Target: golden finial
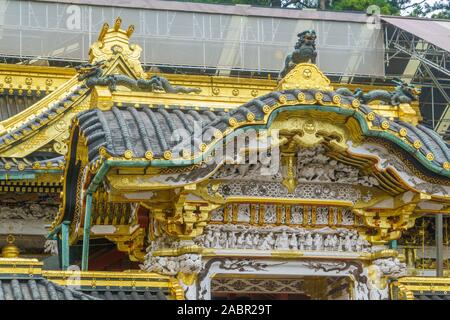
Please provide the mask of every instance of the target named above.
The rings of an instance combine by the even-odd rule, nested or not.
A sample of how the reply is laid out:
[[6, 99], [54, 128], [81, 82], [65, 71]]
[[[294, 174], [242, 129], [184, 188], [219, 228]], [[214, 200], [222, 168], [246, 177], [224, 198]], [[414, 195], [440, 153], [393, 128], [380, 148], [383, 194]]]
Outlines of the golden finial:
[[128, 63], [131, 70], [134, 70], [135, 76], [139, 78], [143, 77], [145, 73], [139, 60], [142, 49], [139, 45], [135, 44], [130, 45], [129, 40], [135, 29], [133, 25], [128, 26], [127, 30], [121, 29], [122, 24], [122, 20], [119, 16], [114, 22], [111, 28], [108, 23], [104, 23], [99, 35], [98, 41], [91, 45], [89, 53], [89, 63], [95, 63], [101, 61], [107, 61], [103, 66], [108, 68], [108, 63], [113, 63], [112, 59], [118, 54], [122, 55]]
[[130, 25], [127, 30], [126, 33], [128, 37], [132, 37], [131, 36], [134, 32], [135, 28], [134, 25]]
[[16, 258], [18, 257], [20, 252], [19, 248], [15, 245], [14, 246], [15, 237], [12, 235], [8, 235], [6, 239], [7, 243], [7, 245], [2, 248], [2, 257], [7, 258]]
[[98, 41], [102, 41], [109, 28], [109, 25], [106, 21], [103, 25], [98, 38]]
[[123, 20], [119, 17], [117, 17], [115, 21], [113, 29], [115, 30], [113, 31], [119, 31], [122, 21]]

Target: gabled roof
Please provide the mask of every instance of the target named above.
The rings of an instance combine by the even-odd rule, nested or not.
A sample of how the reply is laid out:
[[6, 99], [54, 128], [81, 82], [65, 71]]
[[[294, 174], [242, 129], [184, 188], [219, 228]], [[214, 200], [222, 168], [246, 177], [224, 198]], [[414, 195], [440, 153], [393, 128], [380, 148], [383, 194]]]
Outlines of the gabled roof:
[[[401, 121], [391, 121], [373, 112], [369, 105], [361, 105], [355, 97], [340, 95], [333, 91], [325, 91], [313, 89], [293, 89], [276, 91], [254, 99], [238, 108], [228, 112], [220, 111], [198, 110], [187, 108], [164, 108], [160, 106], [141, 106], [137, 108], [131, 105], [114, 105], [111, 110], [92, 109], [77, 115], [75, 122], [80, 129], [80, 134], [86, 138], [89, 161], [99, 160], [100, 153], [104, 152], [114, 157], [124, 157], [152, 160], [148, 165], [168, 166], [193, 164], [201, 160], [201, 153], [211, 151], [218, 141], [217, 130], [221, 137], [243, 128], [263, 125], [268, 127], [276, 114], [286, 110], [314, 108], [324, 112], [344, 114], [357, 120], [365, 137], [378, 137], [394, 143], [432, 172], [445, 176], [450, 178], [450, 150], [438, 134], [422, 125], [417, 126]], [[202, 146], [194, 142], [211, 129], [210, 141], [203, 141], [206, 145]], [[182, 151], [190, 151], [193, 145], [198, 149], [193, 151], [198, 155], [191, 160], [186, 160]], [[185, 131], [189, 138], [179, 139], [173, 134], [176, 129]], [[201, 126], [201, 132], [194, 133], [194, 123]]]
[[450, 300], [450, 294], [449, 294], [446, 292], [442, 292], [424, 291], [426, 292], [416, 293], [414, 295], [414, 300], [446, 300], [446, 301]]
[[167, 300], [166, 295], [158, 288], [134, 287], [124, 288], [126, 287], [116, 287], [114, 288], [98, 286], [94, 287], [86, 286], [74, 289], [73, 287], [63, 286], [48, 280], [41, 276], [35, 276], [31, 278], [23, 275], [0, 275], [0, 301], [3, 300]]
[[0, 121], [5, 120], [21, 112], [29, 107], [38, 101], [45, 96], [45, 90], [29, 90], [29, 92], [19, 89], [11, 89], [9, 90], [0, 90]]
[[0, 301], [3, 300], [97, 300], [98, 298], [69, 288], [58, 285], [41, 277], [35, 277], [31, 278], [27, 277], [14, 276], [8, 277], [4, 275], [0, 275]]
[[100, 288], [96, 287], [97, 288], [92, 288], [80, 289], [80, 291], [93, 297], [104, 300], [167, 300], [166, 296], [160, 289], [152, 288], [126, 288], [112, 289], [104, 287]]
[[155, 300], [182, 299], [182, 290], [177, 281], [169, 277], [147, 272], [137, 271], [133, 272], [127, 271], [122, 272], [106, 271], [91, 271], [87, 272], [71, 270], [64, 271], [58, 270], [42, 270], [43, 263], [36, 259], [20, 258], [8, 258], [0, 257], [0, 301], [5, 300]]

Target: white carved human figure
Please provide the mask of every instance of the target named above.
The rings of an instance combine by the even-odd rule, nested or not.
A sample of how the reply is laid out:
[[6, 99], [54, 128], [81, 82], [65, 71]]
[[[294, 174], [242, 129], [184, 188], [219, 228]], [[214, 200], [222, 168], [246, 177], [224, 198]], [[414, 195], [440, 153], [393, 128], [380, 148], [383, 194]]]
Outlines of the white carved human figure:
[[[309, 230], [301, 228], [297, 229], [283, 226], [271, 227], [254, 227], [235, 225], [218, 226], [216, 225], [208, 226], [203, 235], [196, 238], [195, 243], [204, 247], [231, 249], [235, 248], [240, 249], [283, 250], [315, 250], [356, 252], [371, 251], [371, 247], [369, 242], [355, 230], [342, 229], [338, 232], [325, 228], [320, 230]], [[151, 246], [156, 246], [154, 250], [163, 247], [169, 246], [173, 247], [174, 243], [168, 243], [162, 242], [157, 245], [155, 240]], [[186, 245], [179, 243], [182, 246]]]
[[362, 250], [364, 246], [364, 239], [361, 235], [357, 238], [356, 243], [356, 251], [358, 252], [362, 251]]
[[227, 248], [228, 246], [228, 238], [227, 233], [223, 232], [220, 237], [220, 248]]
[[204, 246], [208, 248], [211, 248], [213, 245], [214, 238], [213, 233], [211, 230], [208, 230], [208, 232], [206, 234], [204, 242]]
[[356, 250], [357, 251], [356, 249], [358, 237], [357, 235], [353, 235], [351, 238], [351, 240], [352, 248]]
[[345, 246], [345, 251], [351, 252], [353, 251], [352, 248], [352, 240], [350, 236], [350, 235], [347, 234], [345, 237], [344, 248]]
[[260, 240], [260, 238], [259, 234], [256, 234], [253, 238], [252, 248], [255, 249], [257, 248]]
[[253, 238], [251, 233], [248, 233], [245, 239], [245, 248], [248, 249], [252, 249], [253, 247]]
[[338, 239], [336, 235], [333, 235], [332, 239], [331, 237], [331, 246], [332, 250], [336, 250], [338, 245]]
[[316, 250], [322, 250], [323, 243], [322, 236], [317, 233], [316, 234], [314, 238], [314, 246]]
[[215, 231], [214, 233], [212, 245], [213, 248], [220, 248], [220, 235], [221, 237], [220, 231]]
[[268, 250], [272, 249], [273, 244], [274, 244], [273, 234], [274, 233], [270, 232], [262, 239], [259, 250], [260, 249], [263, 250]]
[[289, 242], [289, 248], [292, 249], [297, 250], [298, 246], [298, 243], [296, 234], [292, 234], [290, 239]]
[[313, 243], [313, 239], [310, 233], [308, 233], [306, 237], [305, 245], [305, 249], [307, 250], [311, 250], [312, 248]]
[[331, 236], [329, 235], [328, 234], [325, 238], [324, 242], [323, 243], [324, 248], [326, 251], [331, 250]]
[[344, 250], [345, 242], [343, 237], [341, 236], [338, 241], [338, 251], [342, 251]]
[[229, 236], [227, 240], [228, 244], [228, 248], [234, 248], [236, 245], [236, 235], [234, 231], [231, 231]]
[[282, 233], [278, 235], [276, 240], [275, 247], [276, 249], [283, 250], [289, 249], [289, 239], [287, 234], [286, 231], [283, 231]]
[[236, 247], [240, 249], [243, 249], [245, 245], [245, 233], [240, 233], [240, 234], [237, 239], [236, 243]]
[[299, 250], [303, 251], [304, 249], [305, 251], [305, 236], [302, 234], [299, 236], [298, 245]]
[[177, 271], [177, 266], [176, 262], [172, 260], [168, 260], [166, 265], [167, 269], [170, 273], [173, 273]]

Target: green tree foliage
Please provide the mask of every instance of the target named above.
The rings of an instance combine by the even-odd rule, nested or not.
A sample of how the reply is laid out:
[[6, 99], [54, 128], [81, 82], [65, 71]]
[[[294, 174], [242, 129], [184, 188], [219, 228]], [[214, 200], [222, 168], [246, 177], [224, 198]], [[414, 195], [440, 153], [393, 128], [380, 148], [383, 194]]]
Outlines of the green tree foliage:
[[422, 4], [422, 2], [416, 7], [412, 13], [412, 15], [419, 16], [423, 16], [425, 15], [433, 17], [431, 18], [444, 19], [450, 19], [450, 1], [448, 0], [445, 1], [443, 0], [436, 2], [432, 4], [430, 4], [424, 1]]
[[369, 6], [374, 5], [379, 6], [381, 14], [392, 15], [399, 15], [401, 10], [401, 5], [398, 1], [376, 0], [342, 0], [338, 1], [333, 1], [331, 5], [330, 9], [337, 10], [365, 11]]

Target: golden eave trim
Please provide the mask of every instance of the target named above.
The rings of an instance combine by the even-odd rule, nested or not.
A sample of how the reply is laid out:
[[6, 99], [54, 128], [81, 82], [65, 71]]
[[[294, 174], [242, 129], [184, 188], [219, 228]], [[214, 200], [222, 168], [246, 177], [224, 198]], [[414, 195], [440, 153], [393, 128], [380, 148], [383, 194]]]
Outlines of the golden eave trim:
[[432, 284], [439, 285], [449, 285], [450, 287], [450, 277], [402, 277], [397, 279], [398, 282], [409, 286], [414, 285], [428, 285]]
[[299, 198], [271, 198], [265, 197], [261, 198], [239, 197], [228, 197], [225, 201], [225, 203], [232, 203], [236, 202], [243, 203], [273, 203], [288, 204], [311, 205], [336, 206], [343, 207], [351, 207], [354, 205], [352, 201], [336, 200], [309, 199]]
[[5, 132], [0, 132], [0, 136], [7, 132], [7, 128], [19, 126], [24, 122], [31, 116], [37, 116], [43, 112], [51, 103], [58, 101], [62, 94], [63, 96], [66, 91], [73, 87], [78, 83], [78, 79], [76, 75], [69, 79], [56, 90], [51, 93], [28, 108], [17, 114], [1, 122], [0, 123], [4, 127]]
[[49, 279], [60, 278], [67, 278], [75, 276], [80, 276], [81, 279], [103, 279], [108, 280], [112, 279], [129, 280], [144, 280], [163, 281], [169, 281], [171, 277], [155, 273], [143, 272], [135, 271], [131, 272], [127, 271], [118, 272], [98, 271], [71, 271], [49, 270], [44, 270], [43, 275]]
[[57, 67], [47, 66], [20, 65], [16, 64], [6, 64], [0, 63], [0, 74], [5, 73], [9, 75], [27, 76], [29, 75], [36, 76], [40, 76], [44, 77], [49, 76], [51, 77], [60, 76], [63, 78], [69, 78], [77, 73], [74, 68]]

